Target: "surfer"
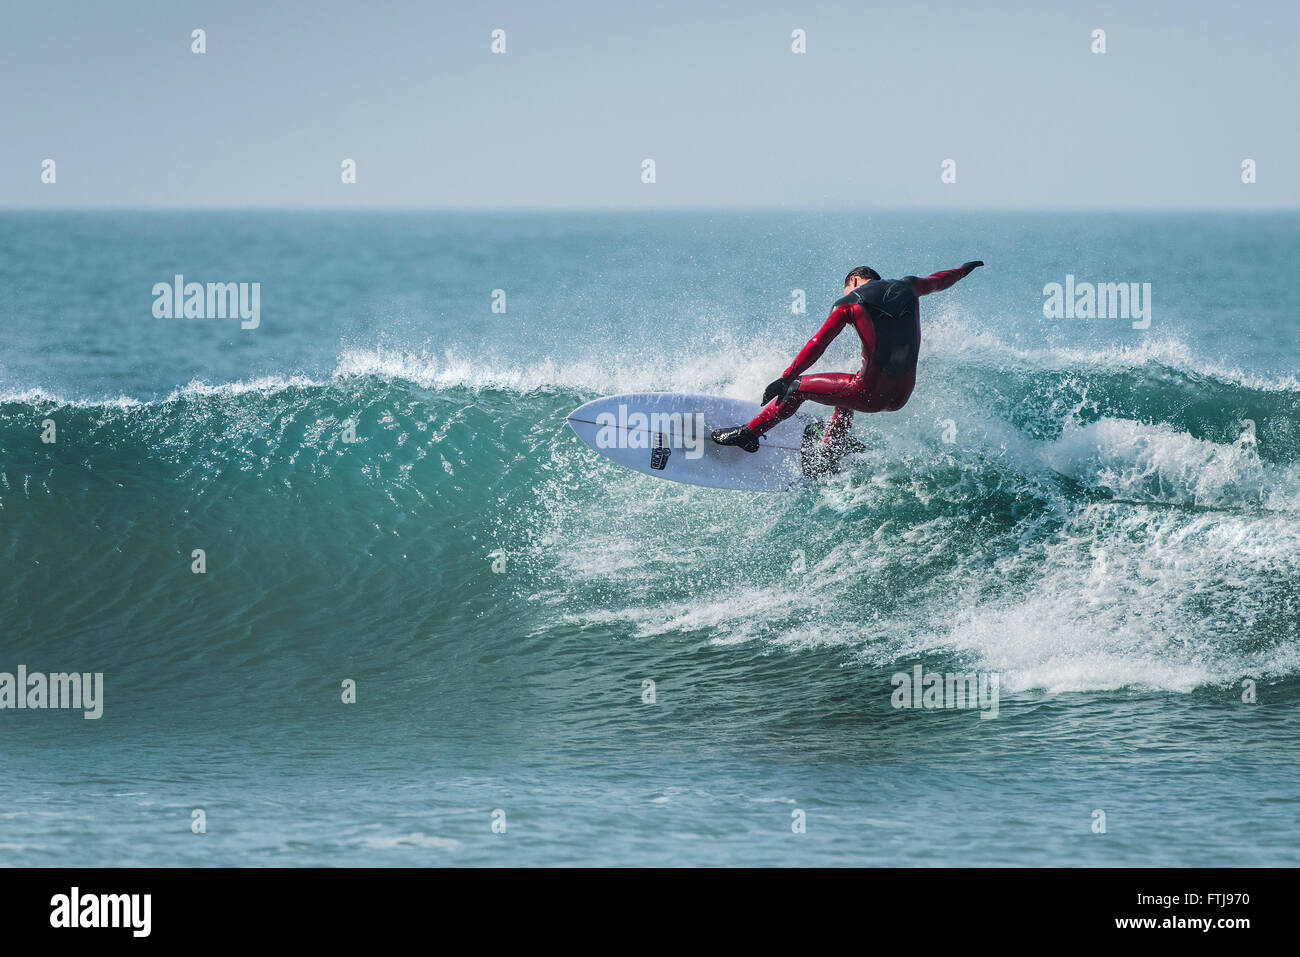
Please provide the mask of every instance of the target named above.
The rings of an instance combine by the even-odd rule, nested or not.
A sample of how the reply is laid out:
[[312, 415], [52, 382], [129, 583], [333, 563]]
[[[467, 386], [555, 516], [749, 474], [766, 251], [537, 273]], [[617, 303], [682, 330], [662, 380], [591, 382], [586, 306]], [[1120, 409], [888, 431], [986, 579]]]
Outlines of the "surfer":
[[[883, 280], [875, 270], [864, 266], [853, 269], [845, 278], [842, 298], [836, 301], [828, 318], [780, 377], [768, 385], [762, 397], [763, 409], [748, 423], [711, 432], [713, 442], [757, 453], [761, 435], [794, 414], [806, 399], [834, 407], [834, 414], [821, 439], [821, 450], [828, 454], [863, 448], [847, 437], [854, 412], [898, 411], [906, 404], [914, 388], [920, 340], [919, 297], [949, 288], [984, 262], [974, 261], [924, 277], [907, 276], [900, 280]], [[852, 326], [861, 340], [863, 365], [856, 374], [836, 373], [805, 374], [847, 324]]]

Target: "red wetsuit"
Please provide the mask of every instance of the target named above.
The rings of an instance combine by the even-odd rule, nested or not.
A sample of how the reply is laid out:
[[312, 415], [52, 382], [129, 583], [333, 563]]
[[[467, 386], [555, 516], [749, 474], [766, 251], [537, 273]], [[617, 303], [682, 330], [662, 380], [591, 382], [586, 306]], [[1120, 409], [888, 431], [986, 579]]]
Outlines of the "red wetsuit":
[[[826, 443], [837, 441], [848, 433], [854, 412], [896, 411], [906, 404], [914, 388], [916, 376], [915, 362], [893, 378], [875, 360], [876, 335], [875, 326], [866, 308], [856, 303], [838, 304], [815, 335], [809, 340], [781, 377], [788, 380], [798, 377], [797, 385], [783, 400], [779, 397], [765, 406], [746, 427], [756, 435], [761, 435], [794, 414], [806, 399], [835, 407], [834, 415], [824, 437]], [[802, 374], [815, 363], [846, 325], [851, 325], [861, 338], [863, 365], [857, 374], [841, 373]], [[948, 288], [969, 273], [964, 267], [940, 271], [924, 278], [911, 277], [915, 296], [921, 296]], [[913, 319], [916, 325], [913, 335], [919, 346], [919, 312]]]

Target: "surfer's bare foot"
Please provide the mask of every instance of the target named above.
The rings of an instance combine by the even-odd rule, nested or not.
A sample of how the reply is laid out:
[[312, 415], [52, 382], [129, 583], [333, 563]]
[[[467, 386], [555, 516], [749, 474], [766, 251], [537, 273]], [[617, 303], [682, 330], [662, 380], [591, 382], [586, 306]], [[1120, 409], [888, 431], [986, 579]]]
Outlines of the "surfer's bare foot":
[[717, 429], [712, 431], [711, 436], [713, 441], [719, 445], [740, 447], [747, 452], [754, 453], [759, 450], [759, 438], [742, 425], [726, 429]]

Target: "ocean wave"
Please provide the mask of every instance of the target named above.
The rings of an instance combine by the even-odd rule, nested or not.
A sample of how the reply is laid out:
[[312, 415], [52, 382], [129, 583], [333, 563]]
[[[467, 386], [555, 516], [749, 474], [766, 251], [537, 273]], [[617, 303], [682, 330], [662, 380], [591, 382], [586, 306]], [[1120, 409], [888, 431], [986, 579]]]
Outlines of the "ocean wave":
[[[1288, 676], [1299, 671], [1300, 450], [1270, 436], [1268, 421], [1288, 418], [1291, 399], [1281, 384], [1220, 383], [1210, 401], [1190, 375], [1172, 370], [1177, 351], [1121, 353], [1102, 359], [1105, 374], [1083, 372], [1072, 359], [1011, 356], [1025, 367], [1007, 370], [1000, 344], [948, 344], [940, 333], [929, 346], [959, 371], [931, 379], [901, 414], [859, 419], [869, 448], [840, 474], [802, 493], [758, 496], [672, 485], [621, 469], [581, 445], [564, 426], [564, 414], [593, 394], [664, 388], [749, 396], [770, 376], [778, 347], [725, 343], [663, 367], [634, 352], [604, 360], [526, 362], [368, 349], [347, 351], [329, 374], [270, 376], [223, 384], [192, 381], [161, 398], [68, 402], [39, 389], [13, 393], [0, 402], [0, 509], [8, 531], [3, 598], [18, 628], [37, 628], [52, 641], [153, 629], [184, 638], [162, 646], [114, 645], [124, 670], [216, 652], [234, 661], [313, 654], [333, 644], [266, 651], [261, 641], [283, 620], [354, 643], [382, 633], [384, 653], [409, 662], [416, 673], [431, 632], [453, 642], [501, 614], [528, 623], [518, 653], [539, 636], [593, 635], [592, 661], [605, 654], [599, 638], [699, 642], [794, 655], [827, 648], [875, 669], [938, 656], [1003, 673], [1009, 690], [1059, 692], [1128, 687], [1178, 693], [1244, 676]], [[202, 593], [175, 584], [195, 545], [206, 543], [227, 584]], [[53, 446], [39, 441], [39, 422], [52, 411], [61, 433]], [[1263, 409], [1258, 437], [1240, 419]], [[955, 442], [935, 424], [956, 422]]]

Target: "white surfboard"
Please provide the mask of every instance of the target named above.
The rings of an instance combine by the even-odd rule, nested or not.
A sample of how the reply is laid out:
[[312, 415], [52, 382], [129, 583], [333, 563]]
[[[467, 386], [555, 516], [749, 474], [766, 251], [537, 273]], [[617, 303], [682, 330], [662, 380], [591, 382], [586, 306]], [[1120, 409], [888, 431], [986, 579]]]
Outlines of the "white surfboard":
[[587, 445], [617, 463], [660, 479], [719, 488], [759, 491], [785, 490], [806, 484], [801, 461], [801, 440], [807, 419], [799, 414], [773, 428], [762, 437], [759, 451], [751, 454], [739, 448], [716, 445], [709, 436], [713, 429], [743, 424], [753, 418], [760, 408], [755, 402], [720, 397], [671, 393], [632, 393], [596, 399], [583, 405], [568, 415], [567, 422]]

